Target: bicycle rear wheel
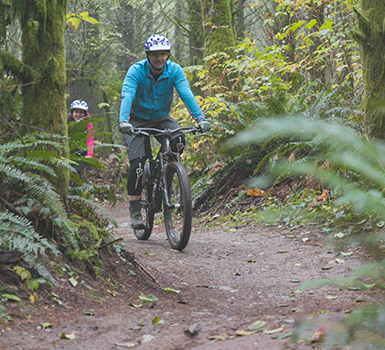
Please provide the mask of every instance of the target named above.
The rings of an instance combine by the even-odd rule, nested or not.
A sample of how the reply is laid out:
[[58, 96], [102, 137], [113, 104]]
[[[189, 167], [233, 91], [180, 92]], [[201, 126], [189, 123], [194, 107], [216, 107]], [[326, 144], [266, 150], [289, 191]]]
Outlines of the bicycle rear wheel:
[[192, 209], [191, 188], [187, 172], [181, 163], [169, 163], [166, 167], [166, 184], [165, 184], [168, 195], [168, 199], [170, 206], [166, 206], [166, 200], [163, 204], [163, 211], [166, 231], [170, 246], [174, 249], [179, 250], [184, 249], [187, 245], [190, 237], [192, 221]]
[[143, 187], [142, 196], [140, 201], [141, 207], [141, 213], [143, 220], [145, 224], [145, 228], [135, 228], [134, 230], [136, 237], [140, 240], [148, 240], [152, 232], [154, 219], [154, 211], [152, 207], [153, 192], [152, 185], [150, 180], [151, 176], [149, 163], [147, 161], [144, 166]]

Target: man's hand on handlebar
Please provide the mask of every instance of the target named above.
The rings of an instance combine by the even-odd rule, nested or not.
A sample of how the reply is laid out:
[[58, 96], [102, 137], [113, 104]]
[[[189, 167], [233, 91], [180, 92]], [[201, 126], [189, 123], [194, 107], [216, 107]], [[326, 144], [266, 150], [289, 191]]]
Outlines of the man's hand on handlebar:
[[134, 126], [128, 122], [127, 121], [123, 121], [119, 123], [119, 127], [121, 132], [129, 135], [133, 135], [134, 133]]
[[203, 120], [199, 122], [198, 125], [200, 128], [202, 132], [202, 133], [207, 132], [211, 130], [211, 123], [206, 120]]

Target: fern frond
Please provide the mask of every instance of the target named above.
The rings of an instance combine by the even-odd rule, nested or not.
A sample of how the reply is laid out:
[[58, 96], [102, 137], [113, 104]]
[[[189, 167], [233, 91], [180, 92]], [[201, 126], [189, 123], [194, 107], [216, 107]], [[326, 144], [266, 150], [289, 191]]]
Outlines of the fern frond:
[[48, 249], [56, 255], [59, 253], [55, 246], [50, 243], [36, 232], [31, 222], [25, 218], [18, 216], [6, 211], [7, 212], [0, 212], [0, 245], [7, 249], [16, 250], [22, 252], [23, 254], [32, 253], [36, 256], [44, 254], [46, 249]]
[[80, 196], [74, 195], [69, 195], [69, 200], [72, 206], [77, 207], [83, 212], [87, 211], [86, 215], [87, 215], [88, 220], [97, 222], [101, 227], [107, 227], [107, 220], [111, 222], [117, 228], [117, 223], [111, 212], [104, 207], [93, 200], [88, 199]]

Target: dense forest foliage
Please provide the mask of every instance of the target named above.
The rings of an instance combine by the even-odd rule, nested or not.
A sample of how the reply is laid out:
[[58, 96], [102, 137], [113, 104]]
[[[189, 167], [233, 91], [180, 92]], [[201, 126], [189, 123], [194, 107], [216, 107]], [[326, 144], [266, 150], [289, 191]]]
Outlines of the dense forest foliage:
[[[184, 156], [184, 162], [190, 173], [197, 212], [206, 212], [216, 206], [235, 214], [247, 196], [257, 197], [260, 205], [253, 214], [258, 219], [267, 212], [277, 214], [269, 219], [276, 223], [283, 219], [289, 225], [309, 217], [302, 212], [311, 201], [321, 198], [322, 204], [311, 212], [313, 217], [328, 223], [328, 231], [337, 228], [380, 250], [385, 218], [383, 190], [385, 186], [384, 165], [385, 112], [383, 105], [385, 94], [385, 63], [384, 36], [385, 3], [353, 0], [224, 0], [213, 2], [206, 0], [173, 1], [135, 0], [46, 0], [0, 0], [0, 240], [5, 262], [22, 259], [29, 268], [45, 271], [44, 253], [65, 255], [85, 262], [96, 275], [101, 267], [95, 252], [100, 245], [112, 240], [105, 228], [114, 221], [99, 203], [102, 199], [114, 203], [116, 190], [125, 186], [125, 152], [117, 126], [122, 82], [129, 66], [145, 57], [143, 42], [152, 33], [163, 33], [172, 43], [171, 59], [182, 65], [198, 101], [213, 126], [213, 131], [208, 135], [193, 137]], [[83, 182], [74, 169], [80, 159], [70, 152], [83, 137], [68, 130], [66, 115], [71, 102], [78, 97], [88, 102], [95, 129], [95, 159], [85, 160], [93, 167], [114, 173], [114, 186]], [[182, 125], [194, 122], [176, 95], [172, 115]], [[238, 189], [246, 183], [250, 191]], [[289, 202], [292, 211], [283, 213]], [[373, 279], [382, 279], [371, 270]]]

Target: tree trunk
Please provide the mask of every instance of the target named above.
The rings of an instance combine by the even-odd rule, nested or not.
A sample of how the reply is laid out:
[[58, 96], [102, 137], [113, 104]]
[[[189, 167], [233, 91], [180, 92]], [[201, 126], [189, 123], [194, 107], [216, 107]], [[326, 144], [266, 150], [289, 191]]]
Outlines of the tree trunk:
[[204, 39], [202, 21], [202, 15], [201, 0], [188, 0], [189, 14], [190, 29], [189, 34], [189, 43], [190, 51], [189, 49], [190, 57], [190, 65], [199, 65], [203, 64], [204, 44]]
[[[121, 7], [124, 14], [123, 16], [117, 16], [117, 25], [116, 29], [121, 35], [121, 41], [124, 47], [128, 52], [128, 50], [132, 51], [135, 46], [135, 26], [131, 24], [135, 23], [135, 14], [133, 6], [125, 1], [120, 1]], [[117, 70], [122, 73], [124, 78], [128, 68], [135, 62], [135, 55], [124, 51], [123, 52], [119, 51], [117, 54]]]
[[[65, 100], [65, 89], [66, 81], [65, 66], [64, 33], [65, 18], [67, 11], [67, 0], [46, 0], [43, 7], [41, 0], [27, 0], [25, 4], [25, 9], [21, 16], [23, 59], [23, 63], [31, 67], [31, 69], [39, 74], [39, 78], [22, 89], [23, 99], [22, 122], [28, 125], [27, 131], [43, 130], [64, 136], [62, 141], [64, 148], [55, 150], [62, 157], [68, 158], [68, 139]], [[53, 181], [62, 197], [65, 206], [68, 200], [69, 172], [65, 167], [58, 165], [56, 171], [57, 179]]]
[[234, 35], [231, 18], [232, 18], [231, 11], [231, 0], [202, 0], [203, 23], [205, 44], [205, 56], [208, 56], [218, 52], [225, 52], [227, 48], [234, 45]]
[[[233, 46], [235, 42], [232, 24], [231, 0], [202, 0], [203, 27], [205, 43], [205, 57], [218, 53], [226, 52], [231, 56], [235, 55], [229, 48]], [[220, 78], [220, 84], [229, 88], [231, 88], [231, 77], [223, 71], [217, 58], [212, 59], [207, 61], [208, 68], [211, 73], [213, 78]]]
[[[181, 28], [177, 25], [175, 25], [174, 34], [174, 39], [173, 50], [172, 50], [174, 58], [175, 58], [176, 62], [181, 62], [183, 56], [182, 53], [182, 47], [181, 43], [183, 40], [183, 36]], [[179, 0], [175, 4], [175, 16], [176, 18], [181, 20], [183, 19], [182, 4]]]
[[243, 40], [245, 37], [245, 29], [246, 31], [245, 24], [245, 6], [246, 0], [239, 0], [235, 2], [234, 7], [234, 13], [233, 20], [235, 31], [235, 39], [239, 39]]
[[155, 33], [153, 33], [154, 21], [153, 8], [154, 0], [146, 0], [146, 9], [147, 7], [146, 16], [146, 24], [145, 22], [146, 31], [147, 35], [146, 38]]
[[365, 120], [367, 135], [372, 138], [385, 139], [385, 111], [384, 107], [385, 101], [385, 31], [384, 27], [385, 11], [385, 2], [382, 0], [361, 0], [361, 10], [355, 9], [358, 26], [357, 30], [353, 31], [352, 35], [359, 44], [362, 63], [364, 90], [364, 97], [363, 101], [365, 113]]

